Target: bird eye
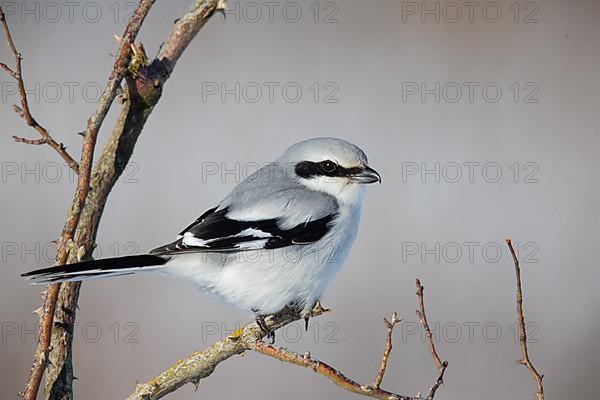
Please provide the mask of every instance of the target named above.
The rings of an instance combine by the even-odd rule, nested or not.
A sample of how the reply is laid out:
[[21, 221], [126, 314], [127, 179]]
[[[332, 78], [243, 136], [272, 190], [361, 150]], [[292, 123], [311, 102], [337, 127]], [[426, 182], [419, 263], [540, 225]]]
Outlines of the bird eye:
[[330, 160], [326, 160], [320, 163], [324, 171], [327, 172], [332, 172], [336, 170], [337, 166], [338, 165], [334, 162]]

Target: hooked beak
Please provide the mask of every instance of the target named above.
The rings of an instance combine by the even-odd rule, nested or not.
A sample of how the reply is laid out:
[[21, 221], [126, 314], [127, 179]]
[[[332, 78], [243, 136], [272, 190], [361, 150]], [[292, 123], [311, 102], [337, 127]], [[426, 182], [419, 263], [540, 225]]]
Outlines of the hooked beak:
[[364, 184], [368, 184], [372, 183], [377, 182], [381, 183], [381, 177], [379, 173], [375, 170], [369, 167], [370, 166], [365, 166], [362, 171], [356, 174], [351, 175], [350, 178], [351, 182], [355, 183]]

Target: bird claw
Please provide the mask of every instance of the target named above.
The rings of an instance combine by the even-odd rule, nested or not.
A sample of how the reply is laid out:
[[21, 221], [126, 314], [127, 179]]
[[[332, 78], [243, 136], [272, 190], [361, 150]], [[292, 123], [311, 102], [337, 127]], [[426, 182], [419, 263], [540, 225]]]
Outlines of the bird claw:
[[309, 325], [309, 319], [310, 317], [322, 315], [324, 313], [331, 311], [331, 309], [322, 306], [320, 302], [320, 300], [317, 300], [311, 310], [308, 314], [304, 316], [305, 327], [305, 331], [308, 331]]
[[270, 344], [274, 344], [275, 342], [275, 331], [267, 327], [264, 316], [260, 315], [257, 315], [255, 319], [257, 324], [261, 330], [265, 333], [266, 333], [266, 337], [270, 340]]
[[321, 301], [317, 301], [313, 307], [313, 308], [311, 312], [312, 315], [320, 315], [327, 312], [331, 311], [331, 309], [329, 308], [323, 307], [320, 302]]

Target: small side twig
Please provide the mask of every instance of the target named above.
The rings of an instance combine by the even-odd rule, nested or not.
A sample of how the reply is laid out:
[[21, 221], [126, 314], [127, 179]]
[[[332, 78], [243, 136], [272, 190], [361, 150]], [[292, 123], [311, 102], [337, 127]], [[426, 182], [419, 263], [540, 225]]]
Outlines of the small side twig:
[[513, 247], [511, 239], [509, 237], [506, 241], [513, 259], [515, 269], [517, 296], [517, 308], [519, 332], [519, 338], [522, 357], [521, 359], [517, 360], [517, 363], [527, 367], [536, 383], [537, 389], [537, 400], [544, 400], [543, 382], [542, 384], [543, 375], [538, 372], [531, 361], [529, 357], [527, 343], [527, 335], [525, 327], [525, 321], [523, 311], [523, 300], [521, 280], [519, 260]]
[[380, 367], [372, 387], [379, 388], [383, 380], [387, 366], [388, 360], [392, 350], [392, 336], [395, 325], [403, 320], [398, 319], [397, 313], [393, 312], [391, 322], [384, 318], [383, 321], [387, 329], [387, 335], [385, 347], [382, 357]]
[[175, 65], [185, 50], [196, 35], [204, 25], [215, 12], [224, 12], [227, 8], [224, 0], [207, 0], [205, 1], [196, 1], [191, 10], [187, 12], [175, 22], [169, 36], [161, 46], [157, 55], [154, 61], [162, 64], [162, 80], [165, 81], [173, 71]]
[[438, 378], [434, 384], [430, 389], [427, 399], [432, 400], [434, 397], [436, 392], [443, 383], [444, 374], [449, 364], [448, 361], [442, 361], [437, 353], [430, 328], [427, 319], [425, 309], [423, 292], [424, 288], [421, 284], [420, 280], [416, 278], [416, 292], [419, 302], [419, 308], [416, 313], [420, 320], [427, 337], [428, 345], [433, 359], [439, 372]]
[[14, 71], [4, 63], [0, 63], [0, 69], [4, 70], [5, 72], [15, 79], [18, 80], [18, 76], [15, 71]]
[[43, 138], [37, 139], [28, 139], [13, 135], [12, 137], [15, 142], [23, 143], [33, 145], [42, 145], [47, 143], [47, 140]]
[[79, 165], [68, 153], [64, 144], [56, 141], [43, 126], [40, 125], [33, 117], [30, 110], [27, 98], [22, 72], [22, 57], [16, 48], [6, 20], [5, 14], [0, 6], [0, 21], [2, 25], [2, 30], [8, 45], [15, 59], [15, 69], [13, 70], [4, 63], [0, 63], [0, 68], [6, 72], [17, 81], [18, 88], [21, 101], [21, 107], [16, 106], [12, 108], [23, 118], [27, 125], [35, 129], [41, 137], [41, 139], [28, 139], [16, 136], [12, 138], [17, 142], [36, 145], [47, 144], [55, 150], [65, 161], [70, 168], [77, 173], [79, 172]]

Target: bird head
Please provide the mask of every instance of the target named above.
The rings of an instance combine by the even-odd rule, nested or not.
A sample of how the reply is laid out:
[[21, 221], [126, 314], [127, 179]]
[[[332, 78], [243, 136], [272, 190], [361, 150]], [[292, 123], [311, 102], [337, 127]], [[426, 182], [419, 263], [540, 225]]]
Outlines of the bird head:
[[357, 146], [342, 139], [326, 137], [320, 137], [303, 141], [290, 146], [278, 161], [286, 165], [287, 174], [309, 189], [327, 193], [335, 197], [342, 203], [353, 203], [360, 198], [365, 184], [381, 182], [381, 177], [378, 172], [368, 166], [367, 155]]

